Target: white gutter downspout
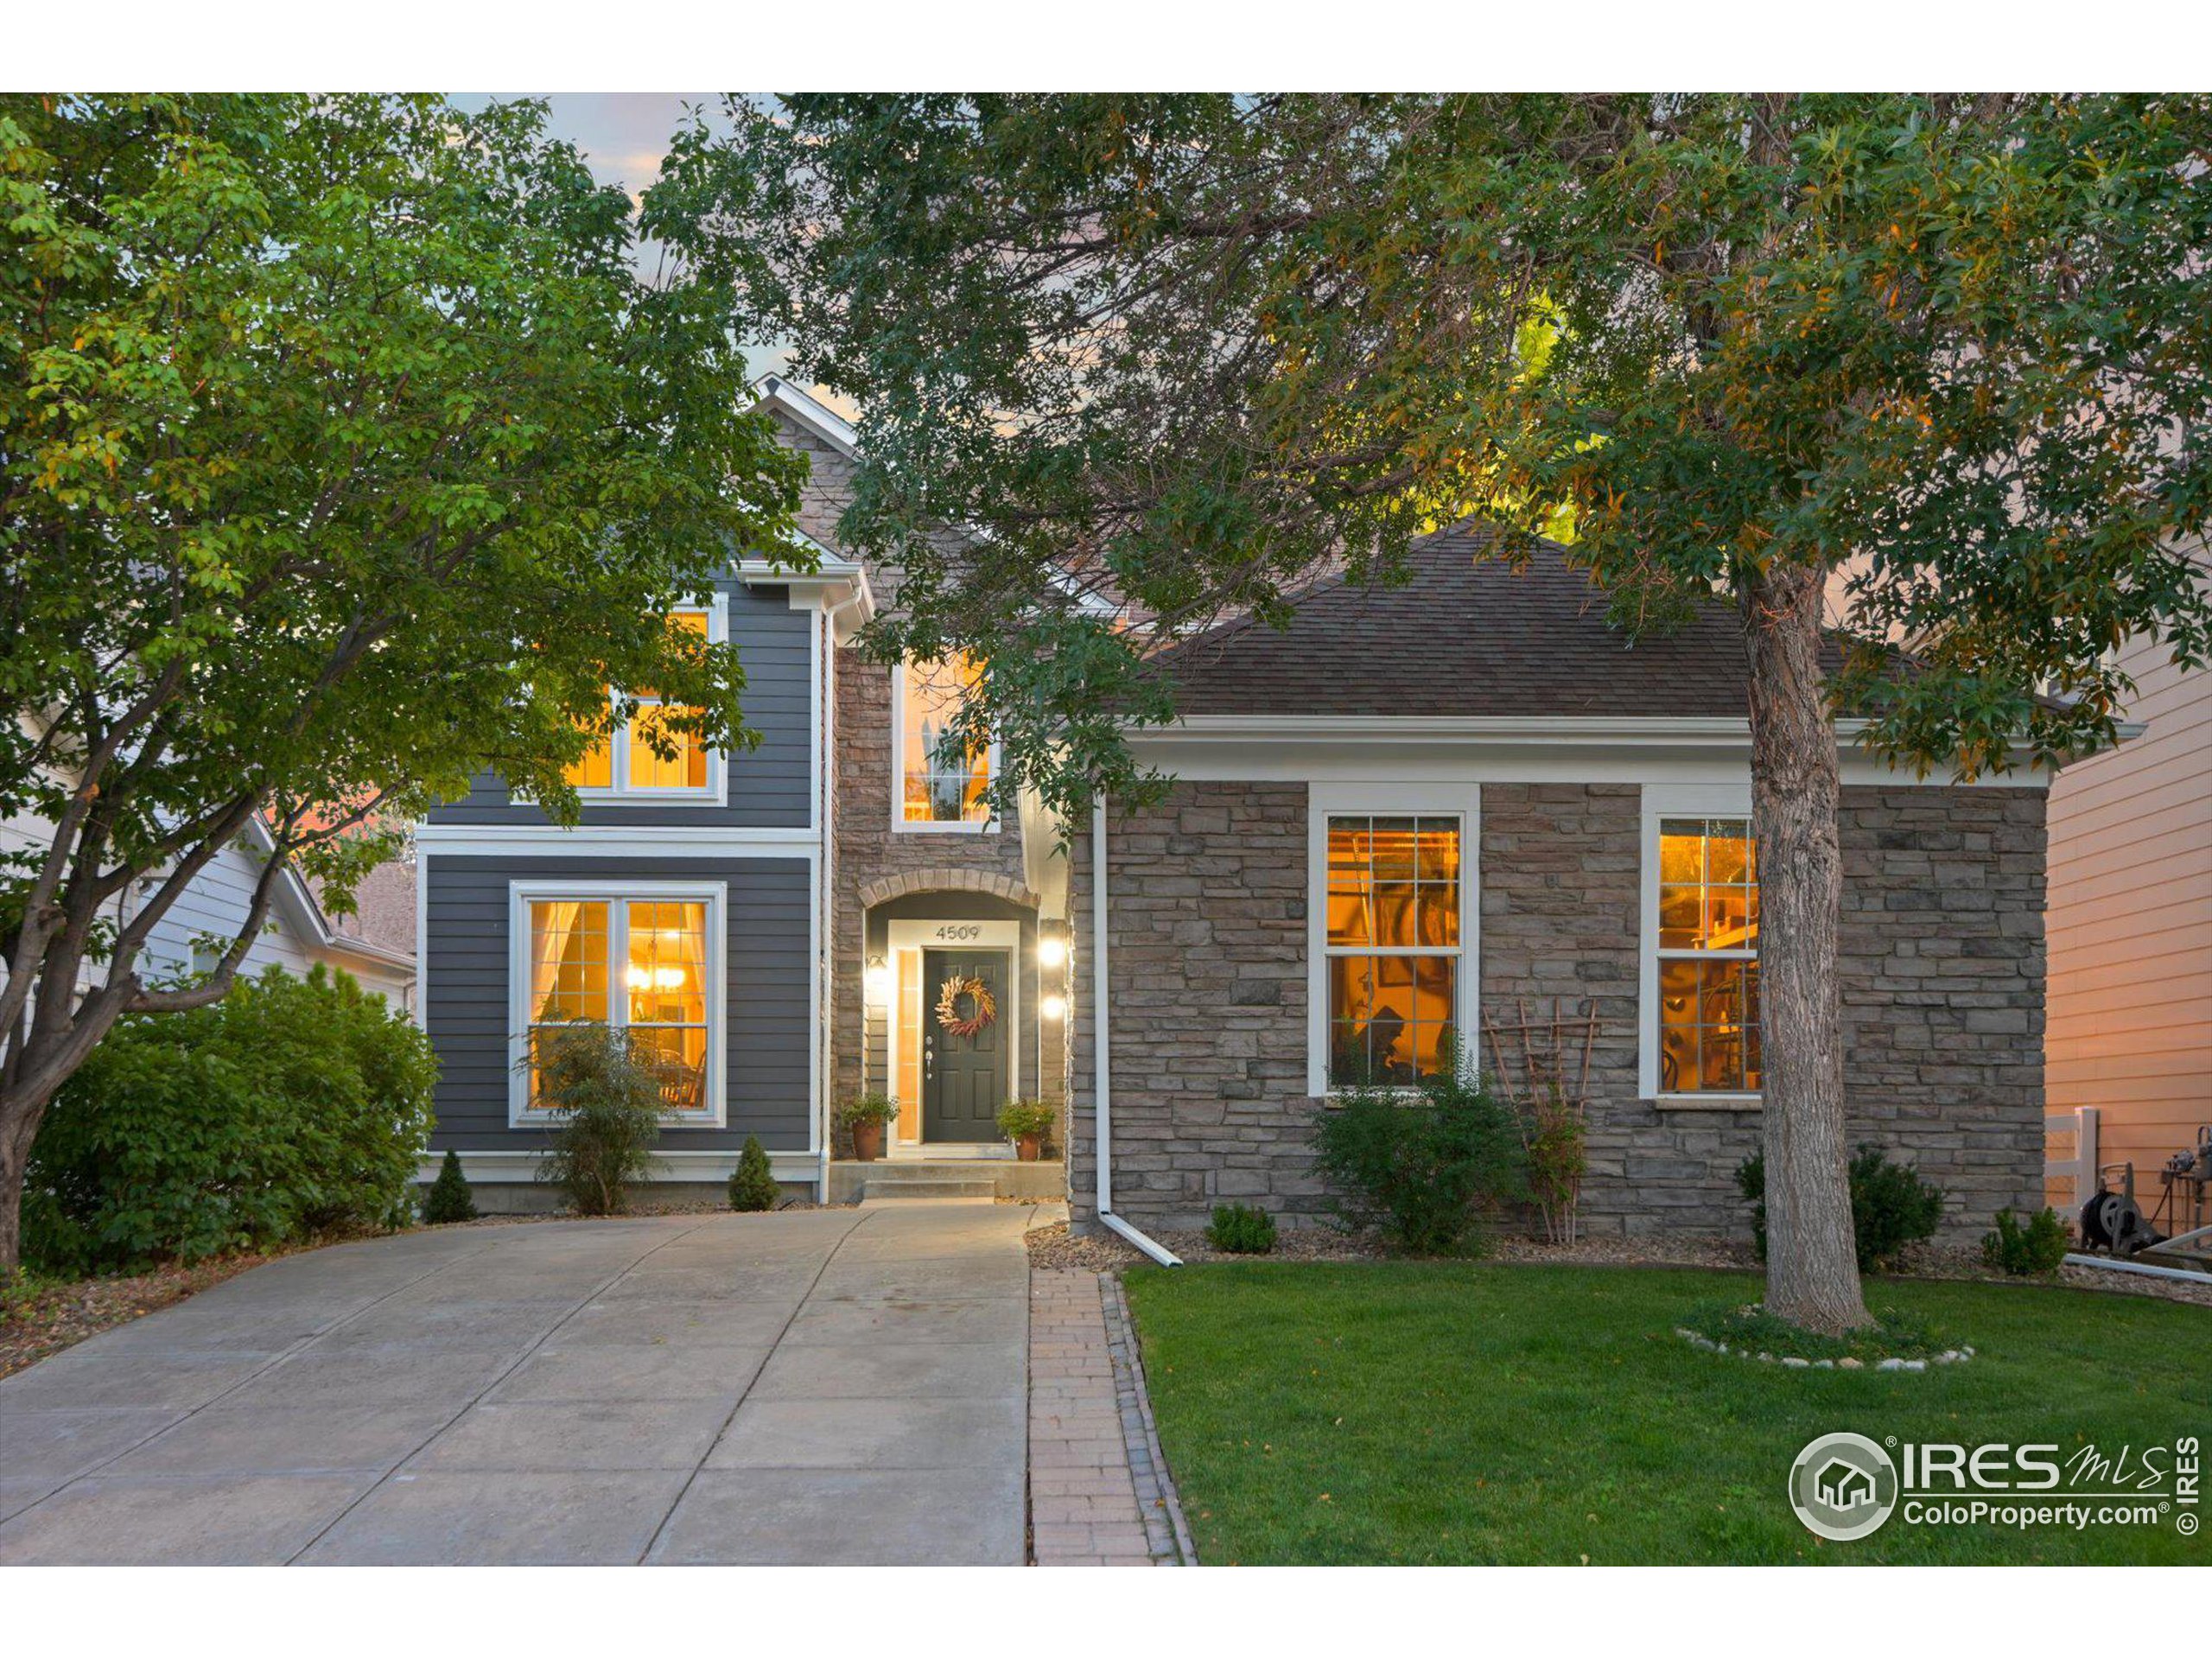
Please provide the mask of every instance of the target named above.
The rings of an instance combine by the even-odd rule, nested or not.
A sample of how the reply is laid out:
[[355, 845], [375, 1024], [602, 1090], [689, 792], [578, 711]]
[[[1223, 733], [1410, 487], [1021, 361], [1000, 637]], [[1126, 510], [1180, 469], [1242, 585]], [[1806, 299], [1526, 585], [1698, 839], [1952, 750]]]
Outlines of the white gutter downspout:
[[1115, 1213], [1112, 1208], [1110, 1061], [1108, 1011], [1109, 974], [1106, 802], [1103, 792], [1094, 798], [1092, 825], [1092, 944], [1094, 986], [1094, 1099], [1095, 1104], [1096, 1206], [1100, 1222], [1160, 1265], [1170, 1268], [1182, 1265], [1179, 1257]]

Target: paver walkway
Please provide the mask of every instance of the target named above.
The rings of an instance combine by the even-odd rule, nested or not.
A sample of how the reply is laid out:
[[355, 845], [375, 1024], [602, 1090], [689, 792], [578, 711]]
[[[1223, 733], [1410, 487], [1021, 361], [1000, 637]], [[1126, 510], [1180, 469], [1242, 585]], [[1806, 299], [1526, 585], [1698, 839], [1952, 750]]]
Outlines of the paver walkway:
[[1003, 1563], [1023, 1560], [1028, 1281], [1024, 1206], [909, 1201], [862, 1209], [435, 1230], [313, 1252], [268, 1265], [0, 1381], [0, 1563]]
[[1096, 1273], [1073, 1269], [1039, 1269], [1033, 1274], [1031, 1294], [1030, 1439], [1033, 1555], [1037, 1566], [1153, 1565], [1156, 1552], [1142, 1517], [1132, 1471]]

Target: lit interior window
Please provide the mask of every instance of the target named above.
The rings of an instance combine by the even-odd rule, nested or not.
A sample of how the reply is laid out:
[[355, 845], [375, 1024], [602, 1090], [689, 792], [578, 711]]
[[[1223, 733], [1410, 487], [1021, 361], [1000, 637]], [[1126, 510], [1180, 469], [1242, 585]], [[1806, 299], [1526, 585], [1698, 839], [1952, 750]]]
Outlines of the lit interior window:
[[[539, 1059], [548, 1037], [573, 1024], [594, 1021], [627, 1030], [633, 1057], [654, 1068], [664, 1107], [670, 1113], [700, 1113], [710, 1109], [707, 1080], [709, 995], [706, 903], [697, 900], [589, 900], [549, 899], [529, 903], [531, 1103], [540, 1104]], [[623, 963], [619, 995], [610, 975], [610, 963]]]
[[1738, 818], [1667, 818], [1661, 821], [1658, 903], [1659, 1084], [1662, 1093], [1756, 1092], [1761, 1085], [1758, 960], [1758, 905], [1755, 847], [1747, 819]]
[[906, 666], [900, 749], [902, 819], [909, 823], [983, 823], [990, 819], [991, 754], [988, 747], [969, 747], [963, 740], [957, 723], [963, 692], [980, 678], [980, 666], [964, 653], [940, 662]]
[[1455, 816], [1332, 817], [1328, 823], [1329, 866], [1326, 910], [1331, 1085], [1407, 1083], [1450, 1069], [1455, 1043], [1460, 950], [1460, 822]]

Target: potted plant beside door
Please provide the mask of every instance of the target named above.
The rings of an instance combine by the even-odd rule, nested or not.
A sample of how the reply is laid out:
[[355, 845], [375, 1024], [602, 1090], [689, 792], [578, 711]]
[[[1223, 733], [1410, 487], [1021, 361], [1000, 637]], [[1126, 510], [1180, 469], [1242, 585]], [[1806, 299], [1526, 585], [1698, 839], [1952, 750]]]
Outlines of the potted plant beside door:
[[874, 1161], [882, 1154], [887, 1124], [897, 1118], [899, 1108], [896, 1098], [881, 1093], [865, 1093], [850, 1096], [839, 1104], [835, 1114], [836, 1125], [849, 1132], [855, 1157], [857, 1161]]
[[1020, 1161], [1036, 1161], [1040, 1158], [1044, 1140], [1055, 1123], [1056, 1114], [1052, 1107], [1039, 1099], [1026, 1098], [1011, 1100], [1000, 1109], [995, 1120], [1001, 1133], [1014, 1141]]

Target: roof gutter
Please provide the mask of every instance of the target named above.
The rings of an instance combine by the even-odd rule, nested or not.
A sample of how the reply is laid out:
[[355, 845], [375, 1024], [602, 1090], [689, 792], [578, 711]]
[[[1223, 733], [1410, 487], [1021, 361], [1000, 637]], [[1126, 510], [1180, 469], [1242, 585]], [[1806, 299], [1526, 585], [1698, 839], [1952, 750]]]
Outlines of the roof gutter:
[[1110, 1050], [1108, 1016], [1109, 946], [1108, 937], [1108, 865], [1105, 798], [1103, 791], [1094, 798], [1092, 821], [1092, 905], [1094, 1011], [1094, 1098], [1096, 1147], [1096, 1206], [1101, 1223], [1163, 1267], [1181, 1266], [1180, 1258], [1114, 1212], [1112, 1205]]

